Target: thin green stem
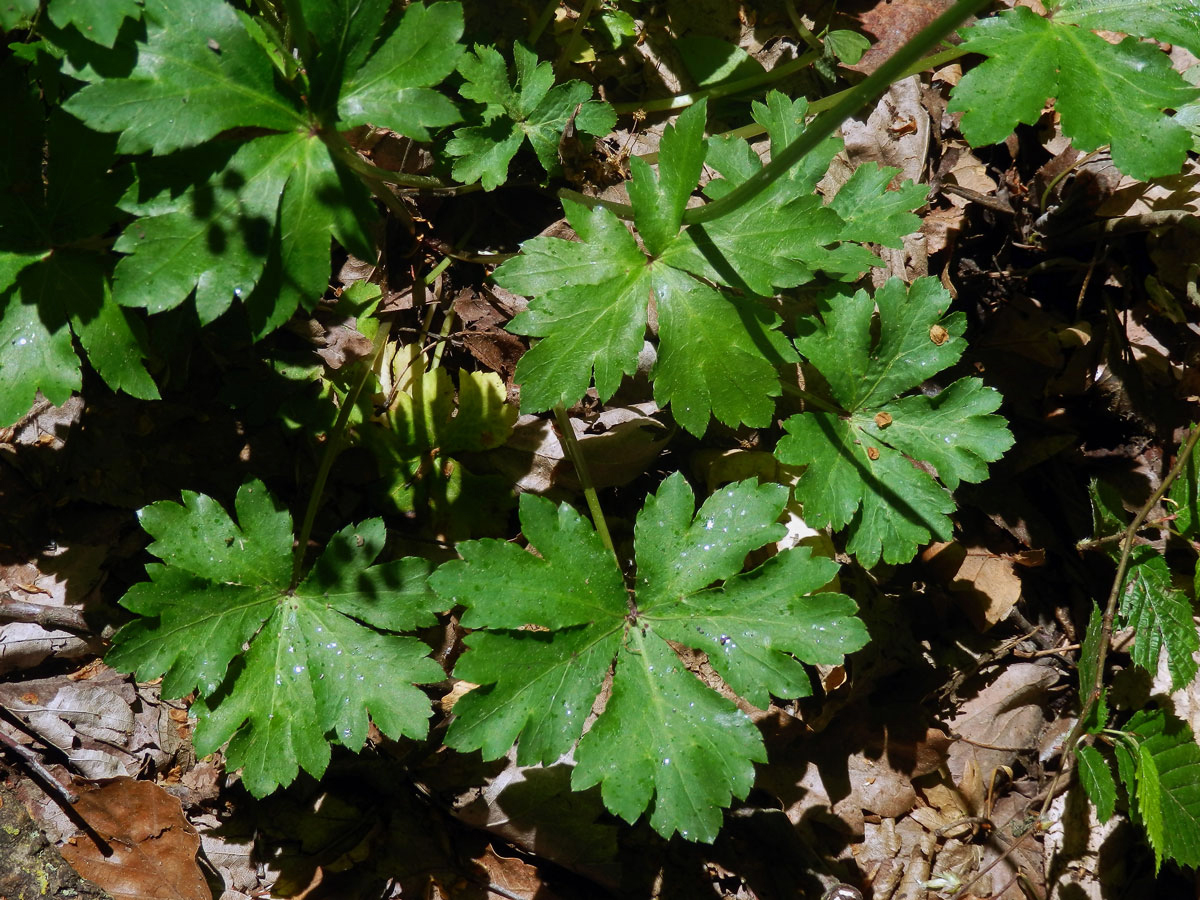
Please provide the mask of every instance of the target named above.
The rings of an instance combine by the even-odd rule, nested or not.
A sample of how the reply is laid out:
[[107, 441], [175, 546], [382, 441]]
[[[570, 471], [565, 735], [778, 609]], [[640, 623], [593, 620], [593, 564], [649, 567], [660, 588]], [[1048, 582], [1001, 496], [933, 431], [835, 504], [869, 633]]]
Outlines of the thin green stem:
[[783, 383], [782, 386], [784, 392], [803, 399], [807, 405], [811, 405], [829, 413], [840, 416], [845, 415], [845, 412], [829, 402], [795, 385], [788, 383]]
[[619, 114], [627, 114], [640, 111], [649, 113], [681, 109], [692, 105], [702, 99], [711, 99], [751, 91], [763, 85], [776, 82], [808, 66], [822, 55], [818, 52], [810, 52], [796, 59], [765, 72], [731, 82], [719, 84], [697, 91], [649, 101], [614, 104], [614, 110]]
[[790, 20], [798, 35], [812, 48], [823, 53], [823, 48], [820, 39], [815, 36], [810, 29], [805, 26], [796, 9], [793, 0], [785, 0], [785, 9]]
[[312, 486], [294, 553], [291, 588], [295, 588], [300, 582], [306, 550], [326, 483], [333, 464], [339, 454], [350, 417], [365, 386], [374, 376], [375, 368], [386, 344], [391, 329], [388, 325], [380, 323], [372, 342], [372, 354], [360, 377], [345, 397], [337, 419], [327, 435], [324, 449]]
[[574, 466], [582, 487], [585, 499], [592, 517], [594, 526], [604, 545], [613, 555], [620, 569], [620, 564], [598, 498], [590, 473], [565, 408], [559, 403], [553, 410], [561, 440], [568, 457]]
[[433, 351], [431, 361], [431, 370], [436, 369], [440, 366], [446, 344], [448, 343], [449, 336], [453, 329], [455, 318], [455, 313], [452, 307], [445, 310], [442, 326], [439, 332], [439, 338], [436, 342]]
[[570, 57], [586, 23], [595, 8], [596, 0], [585, 0], [584, 5], [553, 68], [558, 69], [566, 63], [570, 61]]
[[527, 42], [531, 48], [536, 44], [545, 30], [559, 5], [560, 0], [547, 0], [541, 12], [537, 18], [532, 24], [527, 38]]
[[440, 262], [424, 276], [425, 285], [432, 285], [436, 280], [448, 267], [452, 261], [450, 256], [444, 256]]
[[[959, 48], [951, 48], [941, 52], [925, 57], [912, 65], [897, 77], [896, 81], [900, 81], [931, 68], [937, 68], [965, 55], [965, 51]], [[853, 88], [844, 90], [810, 102], [807, 111], [809, 115], [815, 115], [833, 107], [845, 97]], [[721, 137], [736, 137], [746, 139], [754, 138], [765, 133], [767, 128], [757, 123], [752, 123], [747, 125], [721, 133]], [[658, 154], [656, 152], [639, 156], [645, 163], [654, 164], [657, 160]]]
[[375, 182], [393, 184], [401, 187], [417, 189], [454, 189], [437, 178], [430, 176], [423, 176], [394, 172], [374, 165], [362, 159], [345, 138], [339, 133], [322, 128], [318, 136], [336, 158], [361, 177]]
[[1105, 663], [1118, 607], [1137, 533], [1142, 528], [1150, 513], [1166, 494], [1172, 484], [1182, 472], [1190, 459], [1200, 438], [1200, 425], [1196, 425], [1179, 451], [1176, 461], [1155, 491], [1140, 509], [1124, 532], [1118, 565], [1103, 615], [1101, 632], [1099, 637], [1095, 670], [1091, 674], [1091, 686], [1076, 721], [1063, 746], [1063, 763], [1052, 782], [1042, 807], [1042, 816], [1046, 813], [1060, 778], [1067, 769], [1067, 756], [1073, 756], [1093, 709], [1098, 702], [1104, 686]]
[[861, 83], [848, 91], [841, 100], [816, 118], [799, 137], [774, 158], [772, 162], [725, 196], [707, 205], [690, 209], [685, 212], [683, 221], [688, 224], [710, 221], [742, 206], [788, 171], [837, 129], [848, 118], [874, 100], [876, 96], [937, 45], [955, 28], [971, 15], [983, 8], [991, 0], [958, 0], [952, 8], [938, 18], [902, 47]]
[[627, 221], [632, 221], [634, 217], [634, 211], [632, 206], [583, 194], [577, 191], [564, 188], [557, 193], [560, 200], [571, 200], [592, 209], [602, 207], [614, 213], [617, 217]]

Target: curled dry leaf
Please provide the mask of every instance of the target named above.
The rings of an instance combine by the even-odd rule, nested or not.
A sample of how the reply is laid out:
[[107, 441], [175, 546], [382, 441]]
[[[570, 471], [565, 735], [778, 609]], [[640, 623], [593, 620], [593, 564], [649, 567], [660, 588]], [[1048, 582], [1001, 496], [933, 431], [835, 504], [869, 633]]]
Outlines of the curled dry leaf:
[[83, 794], [75, 805], [76, 812], [110, 845], [108, 856], [82, 831], [61, 847], [64, 857], [80, 874], [109, 891], [116, 900], [210, 900], [211, 894], [196, 859], [200, 838], [183, 815], [179, 802], [153, 783], [119, 778], [97, 789]]

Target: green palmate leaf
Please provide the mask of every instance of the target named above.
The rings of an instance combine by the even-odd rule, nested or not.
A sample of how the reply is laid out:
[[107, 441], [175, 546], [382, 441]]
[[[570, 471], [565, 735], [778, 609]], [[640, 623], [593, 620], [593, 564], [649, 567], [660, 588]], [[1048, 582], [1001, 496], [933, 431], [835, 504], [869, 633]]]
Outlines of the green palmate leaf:
[[18, 133], [0, 154], [0, 300], [0, 326], [9, 337], [0, 343], [0, 377], [6, 386], [0, 397], [0, 423], [12, 423], [30, 407], [38, 390], [58, 405], [81, 386], [80, 361], [72, 344], [72, 331], [79, 339], [97, 371], [109, 386], [148, 400], [158, 398], [157, 388], [141, 363], [146, 354], [137, 321], [111, 301], [108, 262], [104, 255], [64, 246], [102, 234], [120, 213], [113, 205], [123, 191], [128, 176], [112, 173], [114, 139], [91, 131], [57, 110], [43, 123], [40, 109], [24, 89], [25, 75], [12, 65], [2, 68], [12, 89], [0, 96], [0, 113]]
[[1189, 684], [1196, 676], [1198, 667], [1193, 655], [1200, 647], [1200, 636], [1193, 621], [1191, 605], [1186, 596], [1174, 588], [1166, 560], [1150, 546], [1134, 547], [1118, 612], [1124, 625], [1135, 630], [1132, 658], [1134, 663], [1152, 673], [1157, 671], [1160, 654], [1165, 650], [1173, 691]]
[[[965, 322], [961, 313], [945, 315], [951, 298], [934, 278], [922, 278], [907, 289], [898, 279], [892, 279], [871, 298], [862, 290], [851, 296], [836, 294], [821, 304], [821, 320], [800, 322], [797, 347], [828, 383], [833, 400], [843, 413], [807, 412], [788, 418], [776, 455], [785, 463], [808, 467], [795, 486], [795, 496], [804, 506], [806, 520], [815, 527], [850, 525], [848, 550], [869, 566], [881, 558], [892, 563], [907, 562], [932, 535], [949, 539], [953, 501], [945, 489], [986, 478], [987, 464], [998, 459], [1013, 442], [1002, 418], [994, 414], [1002, 398], [977, 379], [961, 379], [936, 395], [899, 396], [954, 363], [963, 351]], [[873, 337], [873, 310], [878, 307], [878, 337]], [[932, 466], [936, 479], [914, 463]]]
[[137, 64], [128, 77], [105, 79], [84, 87], [64, 104], [64, 108], [97, 131], [119, 132], [118, 150], [129, 154], [150, 151], [160, 154], [202, 143], [225, 130], [241, 126], [254, 126], [284, 131], [306, 127], [306, 119], [289, 99], [277, 91], [271, 59], [251, 38], [231, 6], [217, 0], [148, 0], [144, 14], [147, 25], [145, 41], [137, 45]]
[[338, 94], [348, 74], [356, 72], [366, 59], [387, 13], [388, 0], [301, 0], [300, 5], [312, 45], [303, 47], [306, 52], [306, 64], [310, 88], [308, 99], [310, 105], [325, 121], [335, 117]]
[[328, 763], [330, 740], [357, 750], [366, 738], [368, 710], [379, 729], [391, 736], [424, 736], [430, 711], [426, 696], [412, 684], [439, 680], [444, 676], [421, 641], [391, 633], [434, 623], [434, 605], [426, 584], [428, 564], [413, 558], [373, 566], [386, 537], [381, 519], [349, 526], [334, 536], [303, 582], [291, 589], [292, 523], [259, 482], [248, 483], [238, 491], [235, 523], [212, 498], [185, 491], [182, 504], [158, 502], [140, 511], [141, 524], [155, 539], [148, 549], [165, 563], [147, 565], [150, 581], [132, 587], [121, 603], [141, 616], [116, 634], [107, 662], [147, 680], [162, 675], [164, 696], [178, 697], [198, 692], [196, 750], [205, 755], [230, 740], [227, 756], [230, 768], [242, 768], [247, 788], [258, 797], [292, 780], [301, 767], [319, 778]]
[[1109, 24], [1102, 7], [1115, 5], [1102, 2], [1069, 4], [1065, 14], [1050, 21], [1021, 6], [984, 20], [963, 31], [964, 49], [990, 58], [965, 76], [955, 88], [949, 110], [965, 112], [960, 126], [972, 144], [993, 143], [1005, 139], [1019, 122], [1034, 123], [1048, 98], [1054, 96], [1064, 132], [1085, 152], [1110, 143], [1114, 162], [1123, 172], [1142, 180], [1178, 172], [1192, 141], [1187, 131], [1167, 114], [1194, 99], [1198, 94], [1171, 67], [1169, 58], [1156, 47], [1131, 37], [1114, 46], [1086, 29], [1065, 23], [1071, 21], [1107, 29], [1127, 27], [1150, 36], [1178, 35], [1189, 30], [1193, 43], [1200, 24], [1194, 2], [1139, 4], [1143, 12], [1128, 12]]
[[[671, 403], [676, 420], [692, 433], [701, 433], [714, 413], [722, 422], [767, 425], [779, 390], [777, 366], [795, 361], [794, 351], [778, 331], [779, 317], [755, 297], [809, 281], [818, 269], [840, 277], [858, 277], [877, 260], [867, 249], [841, 241], [848, 223], [809, 193], [838, 146], [827, 143], [809, 160], [732, 215], [680, 231], [680, 219], [707, 143], [707, 161], [725, 177], [705, 188], [712, 197], [721, 196], [762, 167], [758, 158], [743, 141], [705, 141], [701, 133], [704, 104], [695, 104], [664, 137], [658, 173], [638, 165], [629, 188], [636, 223], [650, 257], [615, 217], [602, 208], [588, 212], [568, 202], [566, 214], [580, 241], [538, 238], [524, 244], [521, 255], [499, 267], [494, 276], [503, 287], [533, 297], [528, 309], [509, 324], [514, 332], [543, 338], [517, 366], [524, 408], [536, 411], [579, 399], [593, 375], [602, 401], [614, 394], [623, 375], [632, 373], [645, 336], [648, 300], [653, 299], [658, 316], [659, 358], [652, 375], [659, 404]], [[856, 215], [872, 189], [882, 191], [880, 205], [888, 214], [870, 234], [873, 239], [895, 243], [912, 226], [898, 206], [914, 202], [915, 194], [893, 204], [881, 178], [853, 183], [844, 205]], [[755, 114], [767, 127], [774, 145], [782, 145], [802, 128], [804, 108], [773, 93]], [[866, 234], [865, 220], [848, 226]], [[725, 293], [720, 287], [738, 287], [744, 294]]]
[[[127, 227], [114, 248], [128, 255], [116, 265], [115, 295], [119, 304], [158, 312], [176, 307], [193, 293], [201, 323], [212, 322], [239, 297], [248, 305], [255, 334], [264, 334], [285, 321], [299, 305], [311, 310], [327, 288], [331, 234], [350, 248], [370, 248], [370, 240], [363, 230], [374, 216], [362, 185], [336, 168], [318, 137], [302, 134], [287, 134], [260, 138], [243, 145], [211, 178], [172, 197], [167, 191], [129, 205], [144, 215]], [[251, 295], [261, 282], [264, 289]]]
[[[521, 522], [534, 554], [506, 542], [485, 540], [459, 545], [462, 560], [443, 564], [430, 581], [446, 602], [466, 605], [462, 624], [475, 630], [455, 674], [481, 686], [458, 701], [446, 741], [459, 749], [482, 749], [489, 758], [505, 755], [515, 741], [519, 763], [553, 762], [577, 744], [572, 782], [577, 789], [599, 784], [607, 808], [632, 822], [653, 803], [651, 825], [662, 834], [712, 841], [720, 824], [720, 808], [751, 788], [754, 761], [765, 761], [761, 738], [743, 713], [688, 672], [672, 644], [703, 650], [730, 687], [764, 707], [770, 695], [805, 696], [812, 690], [801, 662], [836, 662], [865, 643], [867, 636], [849, 597], [819, 591], [838, 571], [833, 561], [812, 556], [808, 548], [788, 550], [746, 575], [739, 574], [747, 553], [783, 535], [776, 521], [788, 496], [785, 487], [744, 482], [718, 491], [696, 511], [693, 493], [681, 476], [673, 475], [647, 502], [636, 524], [636, 587], [632, 599], [612, 556], [589, 525], [574, 510], [528, 494], [521, 498]], [[584, 722], [615, 659], [611, 697], [590, 731], [580, 741]]]
[[1096, 748], [1091, 746], [1080, 746], [1076, 752], [1080, 781], [1089, 799], [1095, 807], [1100, 822], [1107, 822], [1114, 813], [1116, 798], [1116, 784], [1110, 765]]
[[1079, 25], [1089, 29], [1120, 32], [1144, 38], [1152, 38], [1185, 47], [1200, 56], [1200, 0], [1064, 0], [1055, 12], [1055, 20], [1062, 23]]
[[545, 338], [521, 358], [517, 377], [522, 385], [522, 408], [538, 410], [575, 402], [587, 389], [594, 368], [597, 391], [604, 400], [614, 394], [622, 376], [635, 371], [646, 328], [646, 301], [651, 287], [644, 257], [632, 235], [615, 216], [603, 209], [590, 210], [566, 200], [563, 211], [581, 241], [574, 242], [551, 238], [535, 238], [522, 245], [522, 254], [501, 266], [495, 273], [496, 282], [509, 289], [535, 296], [528, 310], [515, 317], [509, 327], [517, 333], [535, 334]]
[[[769, 423], [774, 411], [773, 397], [780, 391], [775, 365], [794, 358], [791, 348], [775, 329], [780, 322], [776, 314], [755, 302], [720, 293], [680, 271], [666, 266], [655, 266], [652, 276], [659, 317], [659, 334], [662, 344], [654, 371], [656, 399], [662, 404], [670, 403], [674, 417], [686, 429], [695, 434], [703, 433], [711, 415], [724, 422], [742, 422], [760, 427]], [[715, 335], [724, 335], [720, 352], [696, 353], [694, 349], [714, 340]]]
[[839, 236], [841, 240], [876, 243], [897, 248], [902, 246], [902, 237], [920, 229], [920, 218], [911, 212], [925, 203], [927, 186], [907, 181], [899, 190], [889, 191], [886, 187], [901, 170], [876, 164], [858, 166], [830, 203], [830, 207], [840, 216], [844, 224]]
[[0, 330], [5, 338], [0, 344], [0, 374], [4, 379], [4, 389], [0, 394], [0, 422], [11, 424], [23, 415], [34, 402], [36, 392], [40, 390], [46, 398], [56, 405], [64, 403], [73, 391], [81, 387], [79, 361], [73, 348], [64, 312], [58, 304], [43, 309], [21, 289], [0, 294]]
[[633, 179], [626, 185], [635, 210], [638, 230], [651, 256], [658, 256], [678, 236], [684, 210], [699, 181], [706, 152], [703, 136], [707, 104], [701, 103], [693, 106], [680, 115], [676, 123], [665, 130], [659, 149], [660, 166], [657, 173], [644, 161], [636, 157], [630, 160]]
[[[861, 166], [826, 207], [811, 191], [840, 147], [839, 141], [828, 140], [782, 179], [747, 204], [713, 222], [689, 227], [662, 256], [663, 260], [716, 283], [764, 295], [811, 281], [817, 269], [839, 278], [856, 279], [879, 260], [867, 248], [848, 242], [870, 241], [898, 247], [903, 236], [919, 227], [919, 219], [908, 211], [924, 203], [925, 188], [910, 184], [898, 191], [885, 190], [897, 169]], [[710, 139], [706, 163], [724, 177], [705, 186], [705, 193], [716, 199], [746, 180], [763, 166], [758, 156], [743, 139]], [[801, 134], [808, 105], [805, 100], [790, 101], [777, 92], [770, 92], [766, 104], [753, 104], [754, 119], [768, 129], [773, 154]]]
[[[417, 140], [430, 140], [430, 130], [459, 121], [458, 111], [448, 99], [430, 88], [453, 72], [464, 50], [458, 42], [463, 32], [462, 8], [458, 2], [437, 2], [427, 6], [419, 1], [408, 5], [396, 28], [357, 70], [347, 75], [337, 104], [342, 128], [370, 122]], [[356, 59], [366, 35], [346, 47], [352, 59]]]
[[445, 149], [456, 158], [452, 172], [457, 180], [468, 183], [480, 180], [487, 191], [507, 181], [509, 163], [527, 139], [547, 173], [556, 174], [561, 171], [558, 159], [558, 147], [564, 131], [573, 115], [575, 127], [585, 134], [599, 136], [608, 133], [615, 123], [615, 114], [609, 104], [592, 100], [592, 87], [576, 80], [554, 86], [552, 65], [547, 62], [538, 63], [536, 53], [517, 43], [514, 47], [515, 86], [511, 85], [508, 70], [503, 58], [493, 46], [479, 46], [460, 60], [459, 70], [466, 80], [459, 92], [466, 98], [484, 104], [483, 124], [459, 128]]
[[10, 30], [27, 21], [36, 13], [39, 5], [39, 0], [3, 0], [0, 4], [0, 27], [6, 30]]
[[[1159, 863], [1165, 857], [1186, 866], [1200, 866], [1200, 749], [1190, 728], [1183, 722], [1159, 710], [1138, 712], [1125, 727], [1137, 740], [1137, 755], [1118, 767], [1127, 790], [1136, 791], [1138, 813]], [[1123, 757], [1123, 744], [1117, 744], [1119, 763]]]
[[51, 0], [47, 8], [47, 13], [52, 22], [62, 29], [73, 24], [82, 35], [107, 47], [112, 47], [125, 18], [137, 18], [141, 12], [141, 0]]
[[[61, 308], [94, 369], [110, 387], [142, 399], [159, 399], [157, 387], [143, 365], [147, 344], [142, 321], [113, 302], [107, 274], [98, 255], [80, 251], [58, 250], [37, 265], [24, 270], [18, 281], [23, 299], [38, 307], [41, 323], [48, 331], [58, 320], [50, 310]], [[72, 351], [60, 359], [64, 368], [55, 380], [64, 385], [67, 381], [78, 382], [78, 360]], [[70, 350], [69, 335], [62, 349]], [[26, 407], [32, 402], [32, 396], [26, 395]]]

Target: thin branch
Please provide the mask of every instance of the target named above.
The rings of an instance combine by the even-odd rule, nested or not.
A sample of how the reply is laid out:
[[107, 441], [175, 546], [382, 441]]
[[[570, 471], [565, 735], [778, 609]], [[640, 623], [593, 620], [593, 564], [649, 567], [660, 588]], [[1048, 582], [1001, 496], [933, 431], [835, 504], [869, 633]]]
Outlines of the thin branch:
[[375, 366], [386, 344], [390, 329], [390, 323], [380, 322], [373, 340], [372, 353], [359, 379], [344, 399], [338, 418], [328, 433], [326, 443], [310, 493], [303, 521], [294, 552], [291, 588], [299, 584], [308, 542], [332, 464], [339, 454], [350, 417], [365, 386], [374, 376]]
[[620, 561], [617, 555], [584, 457], [568, 416], [564, 407], [560, 404], [554, 407], [554, 414], [561, 440], [568, 457], [574, 466], [579, 477], [587, 504], [592, 517], [594, 526], [604, 545], [612, 554], [620, 570]]
[[90, 637], [94, 633], [79, 610], [73, 608], [45, 605], [17, 599], [8, 592], [0, 601], [0, 621], [28, 623], [38, 624], [48, 629], [59, 629]]
[[71, 805], [79, 801], [79, 795], [65, 786], [46, 768], [32, 751], [12, 738], [0, 729], [0, 745], [15, 755], [44, 788], [61, 800]]
[[863, 108], [909, 68], [934, 48], [956, 27], [987, 4], [990, 0], [958, 0], [951, 9], [944, 13], [895, 53], [865, 80], [847, 92], [841, 101], [817, 117], [803, 133], [766, 166], [729, 193], [712, 203], [687, 210], [684, 215], [684, 222], [690, 224], [712, 220], [742, 206], [783, 175], [839, 128], [845, 120]]
[[1187, 440], [1181, 448], [1175, 463], [1154, 492], [1142, 507], [1124, 532], [1120, 559], [1103, 615], [1101, 631], [1098, 643], [1096, 664], [1091, 686], [1079, 715], [1063, 746], [1063, 764], [1052, 781], [1041, 811], [1043, 818], [1053, 798], [1059, 781], [1068, 768], [1069, 758], [1073, 758], [1089, 717], [1103, 691], [1106, 659], [1112, 636], [1114, 622], [1137, 533], [1143, 526], [1154, 509], [1183, 470], [1200, 439], [1200, 424], [1192, 429]]
[[650, 113], [683, 109], [706, 98], [713, 99], [751, 91], [764, 85], [773, 83], [807, 67], [822, 55], [818, 52], [810, 52], [768, 71], [734, 81], [720, 84], [692, 92], [647, 101], [613, 104], [613, 108], [619, 115], [640, 112]]

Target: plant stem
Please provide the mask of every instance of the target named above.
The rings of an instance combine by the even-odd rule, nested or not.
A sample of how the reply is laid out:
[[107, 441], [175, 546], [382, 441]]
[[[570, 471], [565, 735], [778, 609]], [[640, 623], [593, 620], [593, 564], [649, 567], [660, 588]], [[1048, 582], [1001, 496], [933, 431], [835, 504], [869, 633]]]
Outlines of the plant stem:
[[719, 84], [712, 87], [684, 94], [642, 102], [631, 102], [612, 105], [617, 114], [626, 114], [639, 111], [648, 113], [686, 108], [704, 98], [716, 98], [749, 91], [766, 84], [772, 83], [806, 67], [820, 57], [820, 52], [810, 52], [796, 59], [765, 72], [731, 82]]
[[361, 177], [376, 182], [381, 182], [407, 188], [424, 189], [453, 189], [438, 178], [394, 172], [374, 165], [362, 159], [341, 134], [322, 128], [318, 135], [322, 141], [336, 158]]
[[784, 392], [800, 398], [805, 401], [806, 405], [810, 405], [832, 414], [840, 416], [844, 416], [845, 412], [829, 402], [809, 392], [804, 389], [789, 383], [783, 383], [782, 386]]
[[823, 48], [820, 40], [803, 23], [795, 7], [793, 0], [785, 0], [785, 8], [788, 16], [799, 37], [800, 37], [813, 49], [823, 53]]
[[1054, 790], [1067, 766], [1068, 756], [1073, 756], [1089, 717], [1103, 690], [1106, 657], [1111, 640], [1114, 621], [1137, 532], [1142, 528], [1152, 510], [1159, 502], [1187, 464], [1200, 438], [1200, 425], [1196, 425], [1179, 451], [1176, 461], [1156, 490], [1141, 508], [1124, 532], [1119, 562], [1103, 615], [1101, 632], [1098, 643], [1095, 671], [1091, 673], [1092, 683], [1076, 721], [1063, 746], [1063, 763], [1051, 784], [1042, 808], [1043, 817], [1054, 795]]
[[[937, 68], [965, 55], [965, 51], [959, 48], [951, 48], [923, 58], [896, 77], [895, 81], [900, 81], [931, 68]], [[853, 88], [844, 90], [810, 102], [807, 111], [809, 115], [816, 115], [832, 107], [841, 101]], [[721, 133], [722, 137], [738, 137], [748, 139], [764, 134], [767, 129], [758, 123], [753, 123]], [[658, 152], [638, 156], [649, 165], [657, 162]]]
[[297, 543], [294, 550], [292, 577], [290, 587], [294, 589], [300, 582], [306, 550], [326, 483], [334, 461], [339, 454], [349, 419], [366, 384], [374, 375], [375, 368], [390, 333], [390, 325], [381, 322], [373, 338], [371, 355], [360, 377], [345, 397], [337, 419], [327, 435], [326, 443], [310, 493]]
[[683, 222], [689, 224], [712, 220], [742, 206], [788, 171], [832, 133], [849, 117], [864, 107], [911, 66], [942, 41], [944, 37], [971, 15], [984, 7], [990, 0], [958, 0], [952, 8], [943, 14], [902, 47], [861, 83], [845, 93], [841, 100], [816, 118], [803, 133], [766, 166], [728, 194], [710, 204], [686, 210]]
[[546, 0], [544, 7], [532, 25], [527, 38], [528, 45], [532, 48], [541, 37], [559, 5], [560, 0]]
[[620, 570], [620, 561], [617, 555], [585, 460], [566, 411], [561, 403], [554, 407], [554, 414], [561, 440], [568, 457], [576, 469], [595, 528], [603, 544], [612, 554]]
[[591, 209], [602, 207], [614, 213], [617, 217], [627, 221], [632, 221], [634, 217], [634, 211], [630, 205], [586, 195], [574, 190], [565, 188], [558, 191], [558, 197], [562, 200], [568, 199], [581, 204]]
[[588, 19], [591, 15], [596, 5], [596, 0], [585, 0], [584, 5], [558, 58], [553, 66], [557, 70], [570, 60], [570, 55]]

